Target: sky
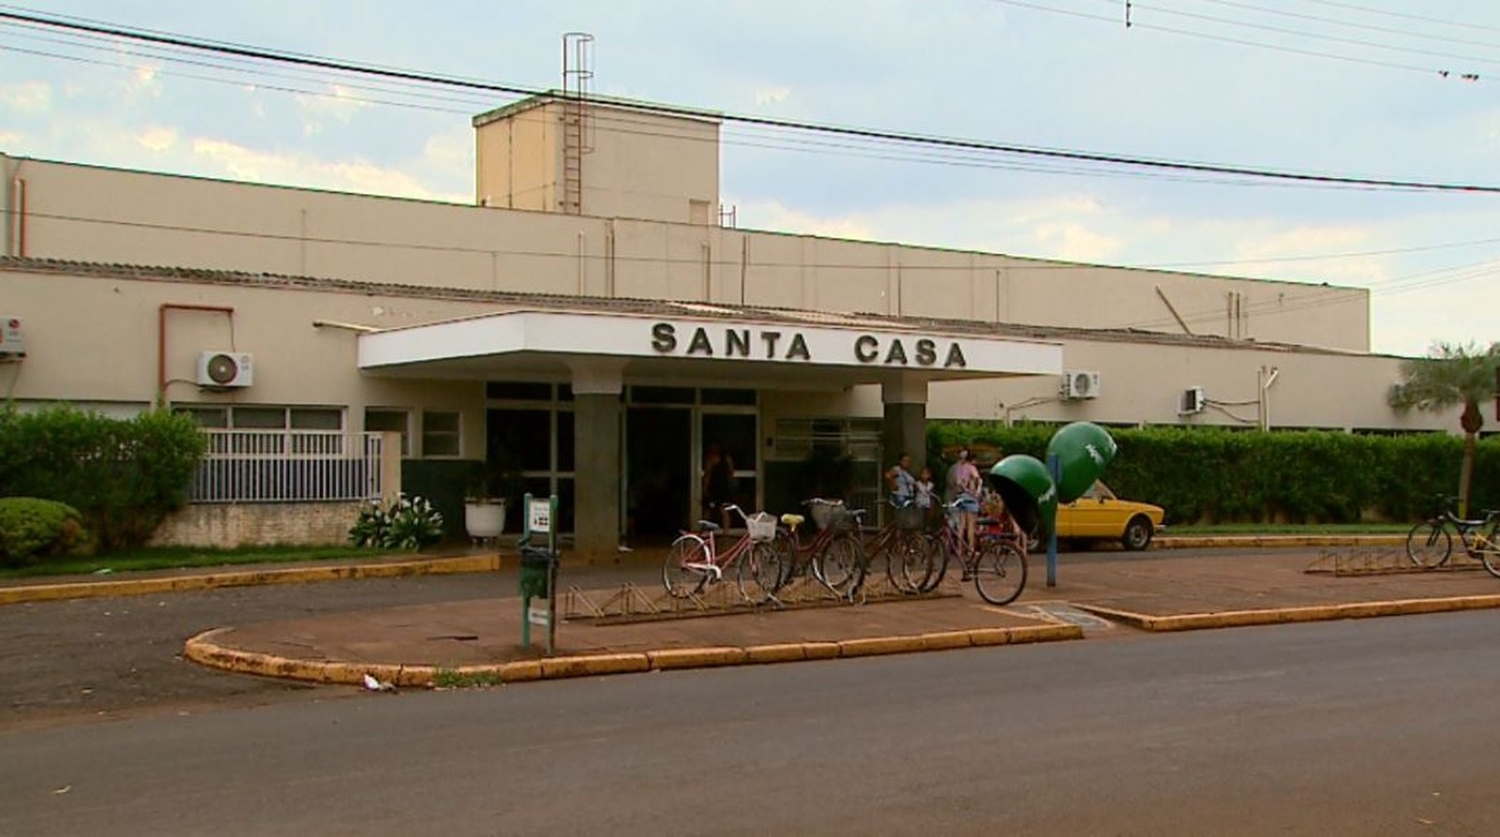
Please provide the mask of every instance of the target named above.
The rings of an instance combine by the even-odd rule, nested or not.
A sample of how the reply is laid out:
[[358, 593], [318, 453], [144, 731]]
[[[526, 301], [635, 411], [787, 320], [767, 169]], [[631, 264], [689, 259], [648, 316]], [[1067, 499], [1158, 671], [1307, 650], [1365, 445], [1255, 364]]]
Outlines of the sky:
[[[1130, 0], [1064, 0], [447, 0], [417, 5], [386, 0], [266, 0], [237, 4], [199, 0], [0, 0], [0, 10], [63, 17], [529, 89], [560, 87], [564, 32], [590, 33], [592, 92], [723, 112], [1020, 146], [1346, 177], [1500, 187], [1500, 3], [1476, 0]], [[1014, 255], [1369, 288], [1373, 352], [1416, 356], [1438, 342], [1487, 344], [1500, 338], [1500, 192], [1358, 188], [1077, 163], [1014, 154], [959, 152], [728, 123], [722, 129], [721, 201], [734, 208], [737, 226], [1008, 253]], [[0, 21], [0, 151], [16, 155], [200, 176], [469, 203], [475, 190], [471, 116], [516, 97], [228, 58]]]

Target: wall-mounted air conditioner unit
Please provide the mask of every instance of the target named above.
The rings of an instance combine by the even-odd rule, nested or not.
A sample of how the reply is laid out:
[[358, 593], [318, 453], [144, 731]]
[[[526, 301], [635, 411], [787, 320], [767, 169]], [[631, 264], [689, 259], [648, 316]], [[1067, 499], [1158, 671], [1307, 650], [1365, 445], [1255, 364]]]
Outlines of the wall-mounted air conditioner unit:
[[251, 353], [220, 351], [205, 351], [200, 354], [197, 370], [197, 383], [201, 386], [213, 388], [238, 388], [251, 386], [253, 382], [253, 372], [252, 357]]
[[25, 350], [22, 329], [22, 322], [20, 318], [11, 316], [0, 315], [0, 356], [21, 356], [25, 354]]
[[1180, 415], [1198, 414], [1204, 411], [1206, 403], [1203, 387], [1191, 387], [1182, 392], [1178, 411]]
[[1096, 371], [1075, 371], [1065, 372], [1062, 388], [1062, 398], [1069, 400], [1094, 399], [1098, 397], [1100, 388], [1100, 373]]

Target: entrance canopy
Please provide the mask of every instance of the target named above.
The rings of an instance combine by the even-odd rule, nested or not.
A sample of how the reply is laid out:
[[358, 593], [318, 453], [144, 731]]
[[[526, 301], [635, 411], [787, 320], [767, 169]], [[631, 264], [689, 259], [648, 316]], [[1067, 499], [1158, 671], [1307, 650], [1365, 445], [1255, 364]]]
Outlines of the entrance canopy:
[[[778, 312], [776, 317], [678, 316], [543, 310], [520, 310], [362, 334], [358, 339], [358, 366], [365, 372], [390, 376], [443, 378], [567, 380], [580, 363], [614, 358], [631, 381], [687, 385], [781, 389], [836, 389], [863, 384], [1063, 374], [1063, 347], [1058, 343], [925, 329], [921, 323], [893, 319], [878, 320], [803, 312]], [[713, 311], [738, 312], [706, 306], [693, 306]]]

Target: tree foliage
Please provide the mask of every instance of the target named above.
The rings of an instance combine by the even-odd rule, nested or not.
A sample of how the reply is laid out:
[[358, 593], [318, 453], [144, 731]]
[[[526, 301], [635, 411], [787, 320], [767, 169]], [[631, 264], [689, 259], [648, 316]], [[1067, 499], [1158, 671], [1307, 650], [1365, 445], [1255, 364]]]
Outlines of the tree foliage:
[[1459, 483], [1459, 514], [1467, 511], [1474, 464], [1476, 436], [1484, 425], [1482, 406], [1496, 397], [1496, 371], [1500, 366], [1500, 343], [1493, 343], [1483, 351], [1476, 346], [1437, 343], [1425, 358], [1408, 359], [1400, 365], [1402, 380], [1391, 387], [1387, 395], [1388, 405], [1401, 412], [1416, 409], [1431, 412], [1442, 412], [1461, 407], [1460, 425], [1464, 433], [1464, 448]]

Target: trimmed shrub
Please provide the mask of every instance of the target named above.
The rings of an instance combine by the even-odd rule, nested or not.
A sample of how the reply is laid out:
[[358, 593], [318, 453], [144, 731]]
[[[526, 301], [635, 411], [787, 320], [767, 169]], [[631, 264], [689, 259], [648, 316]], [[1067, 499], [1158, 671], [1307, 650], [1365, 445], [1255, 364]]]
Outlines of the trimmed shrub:
[[[1119, 495], [1164, 506], [1169, 523], [1351, 523], [1363, 520], [1416, 520], [1431, 512], [1433, 494], [1456, 495], [1462, 454], [1462, 438], [1439, 432], [1386, 437], [1329, 431], [1240, 431], [1209, 427], [1110, 428], [1120, 450], [1103, 478]], [[1030, 423], [1010, 427], [988, 422], [932, 422], [928, 429], [928, 462], [940, 462], [942, 452], [966, 443], [998, 446], [1003, 455], [1022, 453], [1044, 459], [1047, 442], [1060, 426]], [[1475, 510], [1500, 506], [1500, 438], [1478, 443], [1470, 507]]]
[[63, 503], [31, 497], [0, 498], [0, 566], [15, 568], [41, 563], [49, 558], [89, 554], [92, 542], [79, 511]]
[[205, 450], [205, 440], [191, 416], [153, 409], [129, 420], [120, 420], [62, 405], [32, 413], [20, 413], [10, 408], [0, 412], [0, 496], [36, 497], [60, 501], [76, 508], [103, 550], [143, 545], [168, 514], [184, 505], [196, 464]]

